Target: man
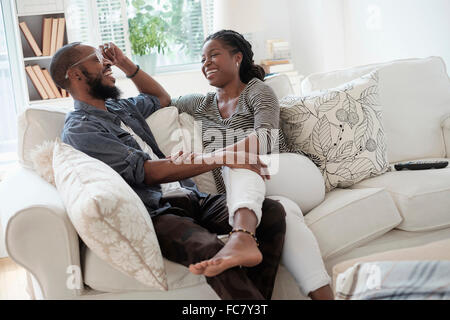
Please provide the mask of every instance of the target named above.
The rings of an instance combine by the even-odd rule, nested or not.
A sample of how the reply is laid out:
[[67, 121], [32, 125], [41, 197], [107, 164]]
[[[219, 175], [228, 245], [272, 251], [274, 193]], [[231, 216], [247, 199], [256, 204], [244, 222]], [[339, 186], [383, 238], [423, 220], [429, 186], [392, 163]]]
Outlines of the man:
[[[263, 216], [257, 231], [252, 229], [253, 217], [240, 215], [234, 216], [234, 230], [228, 223], [228, 214], [225, 195], [210, 195], [199, 192], [194, 183], [189, 178], [224, 165], [234, 168], [245, 168], [259, 172], [266, 166], [258, 161], [254, 164], [226, 164], [225, 160], [234, 159], [235, 155], [225, 151], [213, 154], [178, 154], [167, 157], [161, 152], [145, 119], [162, 106], [170, 105], [170, 97], [162, 86], [125, 56], [119, 48], [111, 43], [96, 48], [78, 43], [71, 43], [58, 50], [52, 59], [50, 73], [56, 84], [70, 92], [74, 100], [75, 110], [67, 115], [61, 139], [83, 152], [108, 164], [121, 175], [143, 201], [151, 217], [163, 256], [172, 261], [185, 265], [192, 273], [205, 275], [208, 283], [222, 299], [270, 299], [283, 246], [285, 229], [284, 209], [278, 202], [267, 199], [263, 206]], [[136, 98], [120, 99], [120, 90], [116, 87], [111, 68], [114, 64], [133, 81], [140, 93]], [[215, 235], [232, 232], [225, 246]], [[208, 265], [213, 265], [214, 273], [208, 273]]]

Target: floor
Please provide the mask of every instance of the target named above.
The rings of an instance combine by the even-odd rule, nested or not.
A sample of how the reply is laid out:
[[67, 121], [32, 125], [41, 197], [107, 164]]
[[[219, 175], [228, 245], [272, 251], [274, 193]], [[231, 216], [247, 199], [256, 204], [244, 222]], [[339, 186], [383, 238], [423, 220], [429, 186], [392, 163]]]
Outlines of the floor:
[[29, 300], [30, 298], [26, 290], [26, 286], [27, 278], [25, 269], [19, 266], [15, 263], [9, 258], [0, 258], [0, 300]]

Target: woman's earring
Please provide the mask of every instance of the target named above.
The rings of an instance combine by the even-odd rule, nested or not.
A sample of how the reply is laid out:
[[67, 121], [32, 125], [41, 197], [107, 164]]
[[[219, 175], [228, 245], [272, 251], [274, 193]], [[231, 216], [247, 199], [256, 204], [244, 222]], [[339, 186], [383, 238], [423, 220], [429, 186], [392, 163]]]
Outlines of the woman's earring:
[[237, 61], [236, 66], [238, 69], [239, 67], [239, 63]]

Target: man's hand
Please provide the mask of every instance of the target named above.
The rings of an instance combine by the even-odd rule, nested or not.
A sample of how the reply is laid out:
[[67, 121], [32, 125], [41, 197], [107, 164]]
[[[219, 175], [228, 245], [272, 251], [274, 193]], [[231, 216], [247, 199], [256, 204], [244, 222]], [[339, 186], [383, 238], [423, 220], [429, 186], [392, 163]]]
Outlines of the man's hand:
[[120, 68], [121, 64], [125, 64], [126, 57], [123, 53], [121, 49], [111, 42], [99, 46], [100, 51], [102, 52], [103, 56], [109, 60], [115, 65]]

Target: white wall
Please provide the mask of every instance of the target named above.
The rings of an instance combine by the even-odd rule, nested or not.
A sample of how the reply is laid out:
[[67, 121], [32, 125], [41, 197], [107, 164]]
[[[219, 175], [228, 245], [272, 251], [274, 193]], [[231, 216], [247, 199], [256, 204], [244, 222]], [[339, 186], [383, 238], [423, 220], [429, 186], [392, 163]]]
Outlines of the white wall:
[[299, 66], [299, 71], [304, 74], [328, 71], [350, 67], [358, 65], [414, 57], [425, 57], [435, 55], [443, 57], [450, 69], [450, 0], [289, 0], [288, 4], [290, 17], [289, 21], [294, 63]]
[[345, 65], [350, 66], [397, 59], [416, 57], [425, 57], [435, 55], [443, 57], [447, 65], [450, 66], [450, 0], [344, 0], [345, 46]]
[[[265, 40], [281, 38], [290, 41], [292, 49], [292, 60], [298, 71], [303, 75], [340, 69], [359, 65], [413, 57], [425, 57], [435, 55], [443, 57], [450, 71], [450, 0], [276, 0], [261, 0], [261, 17], [265, 29], [254, 34], [253, 47], [255, 55], [254, 60], [258, 63], [266, 57]], [[155, 76], [173, 97], [193, 92], [204, 93], [215, 89], [210, 87], [199, 70], [194, 71], [159, 75]], [[126, 94], [136, 92], [130, 80], [117, 81]]]

